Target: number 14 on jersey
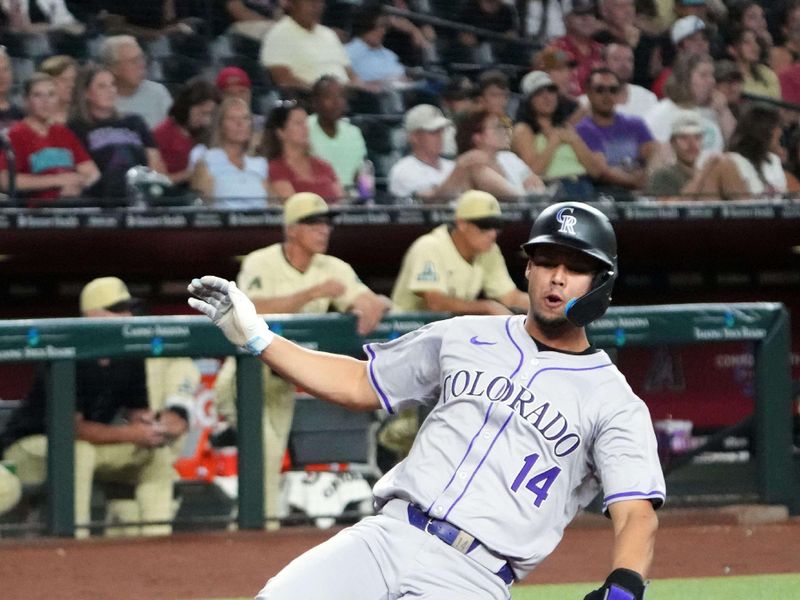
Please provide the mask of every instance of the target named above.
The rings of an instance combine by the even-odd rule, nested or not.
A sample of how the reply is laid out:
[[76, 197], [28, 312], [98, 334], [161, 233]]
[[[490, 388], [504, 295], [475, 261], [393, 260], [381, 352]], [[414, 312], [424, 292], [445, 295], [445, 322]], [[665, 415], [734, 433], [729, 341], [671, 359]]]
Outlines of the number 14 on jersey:
[[[535, 496], [534, 503], [536, 507], [540, 507], [543, 502], [548, 498], [548, 491], [562, 470], [558, 467], [553, 467], [535, 474], [528, 479], [524, 487], [531, 492]], [[525, 457], [523, 465], [511, 486], [512, 492], [518, 492], [519, 488], [529, 475], [540, 456], [536, 452]]]

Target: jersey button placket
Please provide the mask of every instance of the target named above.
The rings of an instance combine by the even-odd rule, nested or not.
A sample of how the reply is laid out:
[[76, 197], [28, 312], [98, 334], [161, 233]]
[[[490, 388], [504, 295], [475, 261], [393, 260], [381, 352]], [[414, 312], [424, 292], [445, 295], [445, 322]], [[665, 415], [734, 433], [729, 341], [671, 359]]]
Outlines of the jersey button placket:
[[444, 493], [436, 499], [434, 509], [443, 506], [442, 516], [447, 513], [464, 491], [481, 460], [486, 453], [493, 439], [497, 432], [495, 427], [488, 422], [483, 432], [476, 439], [468, 455], [456, 473], [450, 485]]

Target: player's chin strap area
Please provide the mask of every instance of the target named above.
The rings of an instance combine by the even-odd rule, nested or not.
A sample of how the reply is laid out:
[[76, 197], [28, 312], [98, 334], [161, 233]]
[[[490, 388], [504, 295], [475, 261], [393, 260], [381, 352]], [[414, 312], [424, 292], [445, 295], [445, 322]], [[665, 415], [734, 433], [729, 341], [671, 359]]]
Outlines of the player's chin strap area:
[[600, 273], [595, 277], [592, 290], [579, 298], [574, 298], [568, 301], [565, 310], [565, 316], [575, 326], [582, 327], [599, 318], [606, 312], [611, 301], [611, 294], [617, 275], [616, 269], [610, 269]]

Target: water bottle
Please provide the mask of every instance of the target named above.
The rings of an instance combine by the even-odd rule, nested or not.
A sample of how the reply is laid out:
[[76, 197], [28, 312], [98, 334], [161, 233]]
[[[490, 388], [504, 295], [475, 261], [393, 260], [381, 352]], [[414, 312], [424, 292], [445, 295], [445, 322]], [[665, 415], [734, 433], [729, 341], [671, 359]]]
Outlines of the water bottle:
[[356, 178], [356, 184], [357, 196], [356, 203], [361, 204], [371, 204], [374, 202], [375, 190], [375, 171], [372, 161], [366, 158], [359, 169]]

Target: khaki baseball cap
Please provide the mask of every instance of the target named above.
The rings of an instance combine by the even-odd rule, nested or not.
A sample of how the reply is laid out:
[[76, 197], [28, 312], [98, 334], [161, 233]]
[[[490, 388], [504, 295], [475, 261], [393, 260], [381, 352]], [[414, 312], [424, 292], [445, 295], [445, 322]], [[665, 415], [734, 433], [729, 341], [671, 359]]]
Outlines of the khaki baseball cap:
[[404, 128], [407, 133], [411, 133], [418, 130], [422, 130], [430, 132], [439, 130], [447, 126], [450, 122], [444, 115], [440, 109], [435, 106], [428, 104], [421, 104], [412, 108], [406, 112], [403, 121]]
[[499, 203], [495, 197], [487, 192], [476, 190], [468, 190], [461, 195], [457, 202], [455, 213], [455, 218], [458, 219], [472, 221], [479, 221], [483, 225], [488, 226], [493, 225], [497, 227], [501, 227], [505, 224]]
[[284, 224], [289, 225], [297, 223], [313, 217], [325, 215], [330, 216], [331, 212], [329, 206], [322, 197], [314, 193], [308, 192], [300, 192], [289, 197], [284, 205]]
[[[91, 310], [108, 309], [116, 305], [123, 304], [132, 305], [134, 301], [125, 283], [120, 279], [116, 277], [104, 277], [91, 280], [82, 290], [80, 296], [80, 309], [83, 314]], [[125, 310], [121, 306], [120, 310]]]
[[684, 135], [699, 135], [703, 133], [703, 126], [699, 115], [693, 111], [689, 110], [682, 110], [672, 121], [670, 132], [671, 136]]

